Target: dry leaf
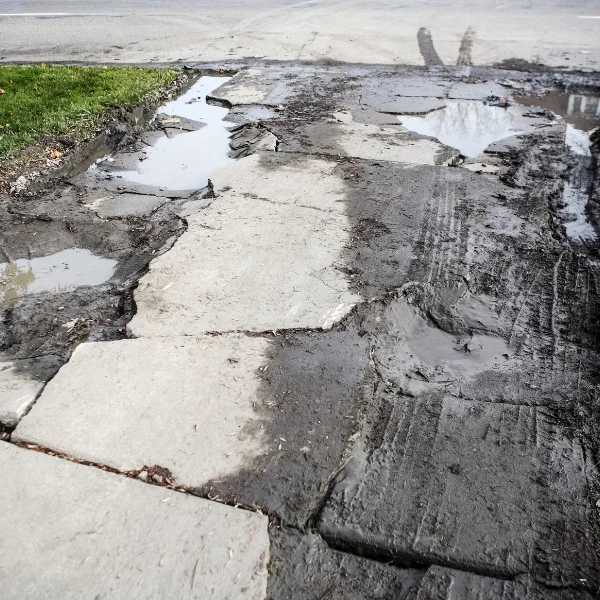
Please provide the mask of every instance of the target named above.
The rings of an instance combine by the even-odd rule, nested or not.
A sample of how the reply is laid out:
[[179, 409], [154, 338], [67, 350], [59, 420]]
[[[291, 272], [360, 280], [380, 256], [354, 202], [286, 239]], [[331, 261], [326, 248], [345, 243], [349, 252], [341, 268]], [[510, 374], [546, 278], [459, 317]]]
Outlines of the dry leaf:
[[53, 150], [50, 155], [51, 160], [52, 159], [56, 159], [59, 158], [63, 156], [63, 153], [57, 150]]
[[6, 93], [4, 89], [0, 88], [0, 95]]

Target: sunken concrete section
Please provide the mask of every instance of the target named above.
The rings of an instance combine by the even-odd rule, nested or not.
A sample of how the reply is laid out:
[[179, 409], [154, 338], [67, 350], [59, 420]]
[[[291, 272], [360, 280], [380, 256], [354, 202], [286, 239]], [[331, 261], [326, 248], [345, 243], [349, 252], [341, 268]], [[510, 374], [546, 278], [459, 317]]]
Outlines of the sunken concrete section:
[[84, 460], [106, 464], [120, 471], [129, 471], [145, 466], [159, 465], [169, 470], [179, 483], [191, 487], [201, 486], [210, 480], [230, 475], [264, 451], [263, 433], [253, 411], [259, 383], [255, 373], [264, 362], [268, 341], [260, 338], [230, 335], [223, 337], [144, 339], [84, 344], [77, 348], [70, 361], [47, 386], [36, 408], [13, 434], [13, 440], [32, 442]]
[[275, 575], [269, 579], [268, 596], [269, 600], [318, 600], [324, 598], [331, 600], [350, 600], [381, 599], [408, 600], [414, 598], [425, 571], [418, 569], [402, 569], [331, 549], [318, 535], [311, 533], [303, 535], [291, 530], [286, 530], [273, 527], [271, 533], [271, 570]]
[[0, 443], [0, 463], [4, 480], [0, 490], [0, 501], [3, 509], [0, 513], [0, 559], [2, 578], [2, 597], [6, 600], [32, 600], [42, 596], [49, 600], [111, 598], [152, 599], [174, 598], [189, 599], [220, 598], [243, 598], [258, 600], [265, 598], [269, 549], [266, 518], [257, 514], [224, 506], [167, 489], [143, 484], [122, 476]]
[[433, 565], [427, 568], [415, 568], [399, 567], [333, 549], [327, 545], [323, 539], [314, 533], [302, 534], [293, 531], [272, 527], [271, 532], [271, 559], [270, 570], [273, 574], [269, 579], [267, 594], [269, 600], [357, 600], [371, 599], [422, 600], [592, 600], [592, 594], [580, 589], [546, 587], [529, 576], [518, 576], [511, 580], [484, 576]]
[[[149, 273], [141, 281], [135, 296], [139, 311], [128, 327], [134, 336], [166, 336], [242, 330], [258, 332], [294, 328], [329, 328], [347, 314], [360, 297], [350, 291], [346, 276], [335, 267], [349, 238], [349, 221], [333, 203], [341, 198], [341, 184], [325, 162], [299, 159], [295, 168], [300, 171], [303, 191], [312, 187], [312, 198], [299, 205], [300, 194], [291, 186], [285, 170], [272, 171], [254, 159], [243, 159], [219, 178], [219, 197], [205, 211], [188, 217], [188, 228], [171, 251], [152, 262]], [[270, 183], [256, 198], [256, 177], [268, 179]]]
[[594, 478], [594, 466], [578, 438], [573, 438], [568, 427], [559, 425], [543, 408], [466, 401], [450, 396], [423, 396], [413, 399], [390, 393], [380, 395], [382, 421], [374, 427], [367, 446], [359, 450], [343, 472], [321, 516], [318, 530], [333, 544], [363, 549], [365, 553], [404, 564], [430, 562], [483, 574], [511, 577], [528, 573], [551, 586], [597, 587], [600, 577], [595, 551], [594, 516], [589, 500], [588, 479]]

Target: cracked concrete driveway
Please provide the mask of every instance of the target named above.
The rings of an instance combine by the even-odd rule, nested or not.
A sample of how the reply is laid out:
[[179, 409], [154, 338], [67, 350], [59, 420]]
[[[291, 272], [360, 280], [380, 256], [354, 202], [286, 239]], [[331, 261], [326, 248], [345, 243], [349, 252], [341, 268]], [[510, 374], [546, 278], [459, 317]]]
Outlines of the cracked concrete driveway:
[[[116, 262], [110, 278], [100, 284], [28, 294], [26, 286], [4, 304], [1, 333], [0, 456], [8, 480], [0, 495], [0, 564], [3, 598], [35, 598], [45, 585], [51, 597], [304, 598], [590, 600], [600, 594], [598, 463], [600, 443], [598, 323], [600, 265], [598, 261], [600, 140], [589, 132], [599, 124], [600, 82], [598, 75], [484, 67], [441, 68], [448, 58], [426, 31], [419, 34], [418, 46], [432, 68], [252, 62], [229, 79], [189, 81], [191, 105], [221, 107], [216, 121], [185, 113], [185, 128], [164, 127], [160, 117], [141, 129], [128, 130], [109, 147], [110, 160], [85, 164], [31, 198], [6, 198], [4, 254], [17, 259], [24, 239], [35, 258], [80, 245]], [[157, 147], [169, 156], [167, 171], [144, 172]], [[231, 152], [201, 142], [214, 131], [228, 136]], [[225, 166], [206, 176], [204, 156]], [[460, 47], [464, 61], [469, 51], [470, 33]], [[170, 102], [157, 113], [172, 115]]]

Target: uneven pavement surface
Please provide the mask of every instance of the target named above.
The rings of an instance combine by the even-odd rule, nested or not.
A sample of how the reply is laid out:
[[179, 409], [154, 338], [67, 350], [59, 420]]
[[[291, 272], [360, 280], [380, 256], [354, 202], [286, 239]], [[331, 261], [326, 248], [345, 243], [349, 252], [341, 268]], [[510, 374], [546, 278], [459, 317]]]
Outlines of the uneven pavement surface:
[[[136, 194], [148, 201], [145, 245], [146, 269], [111, 248], [110, 256], [127, 263], [107, 284], [121, 308], [99, 307], [85, 335], [64, 339], [59, 331], [75, 317], [62, 311], [84, 294], [41, 297], [54, 322], [43, 330], [30, 320], [32, 295], [5, 308], [3, 358], [11, 385], [0, 399], [21, 402], [4, 421], [7, 441], [0, 448], [7, 484], [0, 494], [0, 567], [4, 598], [32, 597], [53, 576], [52, 597], [215, 598], [592, 599], [600, 592], [597, 468], [599, 436], [598, 372], [598, 146], [587, 139], [586, 155], [576, 154], [571, 119], [598, 108], [598, 80], [591, 76], [480, 69], [429, 70], [413, 68], [309, 66], [254, 65], [216, 83], [208, 102], [226, 109], [232, 154], [204, 188], [183, 189], [130, 175], [154, 158], [148, 146], [201, 134], [202, 128], [139, 132], [107, 160], [74, 174], [53, 193], [59, 210], [72, 197], [104, 227], [114, 222], [117, 246], [131, 224], [121, 213]], [[539, 98], [553, 88], [572, 95], [564, 119], [547, 110]], [[580, 188], [587, 194], [583, 206], [569, 200]], [[163, 118], [162, 129], [176, 129], [173, 119]], [[44, 193], [28, 207], [44, 206]]]

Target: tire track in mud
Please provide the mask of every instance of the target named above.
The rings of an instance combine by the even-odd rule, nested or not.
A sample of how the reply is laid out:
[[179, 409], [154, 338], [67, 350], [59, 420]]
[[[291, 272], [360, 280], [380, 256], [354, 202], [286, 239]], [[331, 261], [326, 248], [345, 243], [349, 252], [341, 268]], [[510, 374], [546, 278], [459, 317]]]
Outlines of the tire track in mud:
[[[351, 339], [369, 338], [372, 366], [366, 369], [362, 416], [356, 412], [354, 419], [363, 420], [359, 439], [352, 436], [346, 451], [355, 454], [329, 486], [322, 489], [316, 526], [329, 544], [349, 552], [393, 561], [400, 566], [437, 563], [489, 575], [510, 576], [533, 571], [549, 585], [580, 585], [591, 589], [599, 579], [586, 553], [596, 542], [588, 485], [593, 469], [581, 477], [581, 465], [587, 465], [586, 451], [570, 420], [572, 406], [579, 402], [567, 384], [556, 390], [558, 382], [574, 369], [578, 379], [585, 380], [580, 367], [583, 346], [596, 339], [581, 320], [581, 312], [593, 312], [587, 273], [590, 264], [554, 239], [548, 224], [548, 196], [555, 192], [555, 179], [544, 182], [523, 176], [515, 189], [456, 168], [417, 169], [414, 181], [402, 166], [341, 157], [338, 170], [346, 184], [346, 211], [351, 223], [351, 240], [339, 268], [352, 275], [351, 285], [366, 298], [377, 294], [379, 301], [363, 304], [335, 330]], [[441, 542], [436, 546], [391, 550], [385, 533], [376, 541], [369, 537], [369, 526], [402, 539], [395, 527], [404, 520], [409, 523], [417, 502], [403, 500], [402, 487], [407, 482], [424, 477], [419, 496], [440, 500], [426, 505], [448, 505], [456, 492], [462, 494], [472, 483], [468, 474], [477, 472], [467, 454], [449, 466], [453, 478], [451, 487], [436, 487], [435, 481], [446, 476], [431, 467], [441, 458], [433, 448], [447, 438], [460, 446], [462, 433], [449, 429], [452, 420], [441, 421], [441, 405], [450, 416], [456, 409], [466, 429], [479, 413], [490, 414], [466, 446], [500, 447], [495, 466], [497, 480], [512, 481], [514, 461], [524, 461], [523, 481], [530, 479], [538, 468], [544, 474], [535, 492], [522, 489], [518, 475], [515, 490], [500, 498], [508, 511], [515, 508], [513, 500], [523, 494], [529, 510], [536, 510], [537, 525], [525, 520], [521, 528], [532, 540], [511, 557], [510, 547], [517, 539], [507, 540], [499, 532], [493, 543], [506, 543], [507, 553], [472, 561], [465, 546]], [[423, 393], [413, 398], [403, 393], [376, 368], [383, 360], [376, 341], [389, 333], [384, 308], [404, 295], [398, 289], [409, 280], [425, 290], [412, 299], [430, 328], [442, 327], [446, 332], [470, 331], [456, 307], [463, 299], [484, 297], [499, 326], [494, 331], [481, 326], [481, 333], [510, 339], [519, 360], [508, 373], [483, 370], [457, 394]], [[453, 518], [458, 531], [475, 526], [466, 513], [451, 514], [424, 509], [415, 539], [443, 530]], [[359, 515], [354, 536], [343, 529], [352, 512], [392, 498], [402, 505], [406, 515], [380, 513], [380, 522], [362, 523]], [[555, 535], [543, 512], [547, 510], [570, 549], [584, 536], [588, 545], [578, 561], [589, 582], [578, 584], [578, 565], [553, 551], [561, 534]], [[572, 512], [546, 500], [555, 479], [569, 480], [577, 472], [577, 501]], [[283, 352], [276, 347], [267, 368], [274, 374], [264, 392], [305, 386], [301, 375], [291, 387], [284, 369], [271, 370]], [[308, 335], [315, 341], [326, 334], [296, 333], [285, 362], [290, 365], [305, 351]], [[250, 475], [242, 472], [232, 479], [218, 483], [221, 489], [238, 489], [229, 501], [244, 498], [243, 481]], [[388, 273], [389, 249], [403, 245], [411, 258]], [[512, 214], [518, 232], [506, 232], [495, 221], [495, 214]], [[287, 409], [282, 403], [281, 415], [265, 416], [265, 430], [284, 422]], [[407, 434], [425, 428], [437, 431], [433, 441], [420, 443], [418, 436]], [[319, 396], [303, 395], [306, 404], [316, 408]], [[399, 225], [399, 213], [412, 215], [413, 223]], [[424, 427], [418, 427], [413, 418], [420, 405]], [[501, 512], [489, 522], [502, 530], [503, 517]], [[407, 449], [401, 453], [395, 449], [405, 437]], [[268, 511], [276, 519], [282, 517], [279, 507]], [[492, 564], [508, 560], [506, 572]], [[586, 300], [580, 307], [572, 301], [581, 294]], [[277, 495], [262, 502], [275, 507]], [[261, 475], [262, 487], [269, 481], [269, 474]], [[355, 499], [348, 505], [341, 499], [349, 495]], [[423, 473], [426, 468], [434, 469], [430, 479]], [[525, 194], [529, 186], [536, 186], [536, 193]], [[427, 199], [419, 210], [417, 198]], [[264, 471], [258, 461], [254, 473]], [[392, 185], [403, 192], [394, 196]], [[412, 191], [423, 183], [418, 195]], [[313, 108], [311, 118], [320, 117]]]

